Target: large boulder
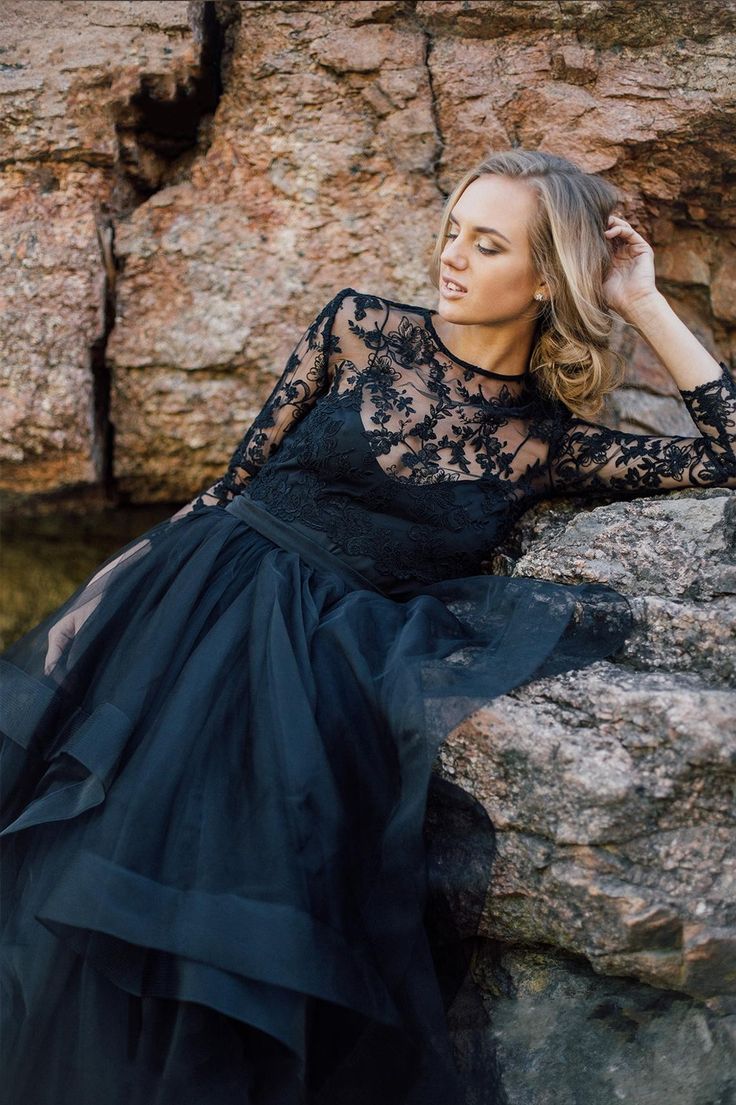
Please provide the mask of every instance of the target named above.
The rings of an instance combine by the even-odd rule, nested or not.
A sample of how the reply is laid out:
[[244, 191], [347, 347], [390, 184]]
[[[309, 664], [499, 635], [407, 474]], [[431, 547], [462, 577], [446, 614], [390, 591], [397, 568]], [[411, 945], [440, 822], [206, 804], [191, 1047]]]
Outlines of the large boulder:
[[[734, 674], [736, 663], [736, 491], [716, 488], [653, 495], [632, 501], [543, 503], [525, 516], [489, 564], [497, 571], [561, 582], [607, 582], [632, 597], [635, 630], [616, 656], [571, 673], [534, 680], [478, 710], [448, 737], [434, 767], [439, 778], [463, 788], [485, 811], [495, 831], [487, 895], [471, 976], [478, 987], [456, 997], [450, 1016], [459, 1056], [468, 1071], [488, 1070], [512, 1105], [545, 1105], [567, 1100], [606, 1105], [614, 1100], [701, 1105], [730, 1100], [736, 1057], [736, 697]], [[432, 908], [454, 908], [456, 932], [463, 935], [464, 883], [477, 875], [466, 858], [448, 867]], [[435, 851], [447, 861], [446, 823], [434, 823]], [[476, 853], [488, 852], [483, 834], [476, 833]]]

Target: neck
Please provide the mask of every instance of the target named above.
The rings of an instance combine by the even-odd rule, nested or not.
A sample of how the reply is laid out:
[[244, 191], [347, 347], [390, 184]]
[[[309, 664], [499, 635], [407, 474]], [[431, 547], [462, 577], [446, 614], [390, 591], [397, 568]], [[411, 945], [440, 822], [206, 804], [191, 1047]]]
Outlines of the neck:
[[451, 322], [437, 313], [433, 320], [435, 329], [444, 345], [460, 359], [475, 365], [485, 370], [511, 376], [521, 375], [526, 371], [534, 342], [535, 324], [524, 320], [514, 320], [510, 322], [492, 325], [486, 324], [463, 324]]

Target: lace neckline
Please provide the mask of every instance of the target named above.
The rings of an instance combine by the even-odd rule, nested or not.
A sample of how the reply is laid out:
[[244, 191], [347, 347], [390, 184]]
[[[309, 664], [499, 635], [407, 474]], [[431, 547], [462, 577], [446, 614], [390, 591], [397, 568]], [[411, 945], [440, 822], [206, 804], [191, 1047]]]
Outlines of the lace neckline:
[[525, 381], [529, 375], [528, 367], [522, 374], [510, 374], [500, 373], [485, 369], [470, 362], [464, 361], [446, 347], [435, 328], [432, 316], [437, 314], [436, 311], [426, 308], [420, 308], [425, 317], [427, 328], [438, 348], [457, 364], [465, 368], [481, 374], [490, 378], [508, 381]]
[[[445, 346], [435, 328], [431, 317], [438, 311], [415, 304], [411, 304], [382, 297], [376, 297], [386, 304], [413, 312], [418, 312], [423, 316], [426, 328], [437, 347], [455, 363], [467, 369], [490, 378], [508, 381], [518, 380], [526, 384], [530, 382], [531, 374], [528, 368], [522, 374], [509, 374], [493, 372], [459, 358]], [[362, 294], [352, 289], [347, 289], [356, 296]]]

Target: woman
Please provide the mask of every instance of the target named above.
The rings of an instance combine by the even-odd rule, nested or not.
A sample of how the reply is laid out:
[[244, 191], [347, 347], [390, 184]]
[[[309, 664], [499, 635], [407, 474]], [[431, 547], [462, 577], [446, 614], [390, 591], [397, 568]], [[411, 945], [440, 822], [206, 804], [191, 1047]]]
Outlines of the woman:
[[[4, 1068], [18, 1103], [96, 1105], [275, 1103], [445, 1105], [462, 1100], [423, 919], [427, 873], [421, 832], [432, 765], [443, 737], [477, 706], [531, 679], [588, 664], [617, 651], [631, 629], [629, 601], [605, 585], [567, 585], [482, 573], [482, 564], [521, 513], [542, 498], [569, 493], [623, 494], [696, 486], [736, 486], [736, 387], [725, 365], [713, 360], [655, 289], [652, 249], [626, 221], [611, 214], [618, 196], [607, 182], [547, 153], [513, 150], [490, 157], [464, 176], [447, 201], [431, 270], [441, 298], [436, 311], [345, 288], [325, 305], [300, 339], [265, 406], [236, 449], [222, 478], [178, 512], [129, 544], [4, 654], [3, 822]], [[672, 373], [701, 436], [664, 437], [614, 432], [588, 419], [617, 380], [606, 353], [613, 309], [639, 330]]]

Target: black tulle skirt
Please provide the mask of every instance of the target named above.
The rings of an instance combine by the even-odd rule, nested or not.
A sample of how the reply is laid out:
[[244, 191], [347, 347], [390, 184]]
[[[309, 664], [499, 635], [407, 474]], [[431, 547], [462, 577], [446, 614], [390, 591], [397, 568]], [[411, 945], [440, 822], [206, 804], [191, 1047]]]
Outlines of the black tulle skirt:
[[[438, 746], [458, 722], [490, 699], [536, 677], [582, 666], [618, 650], [631, 626], [627, 599], [603, 585], [565, 585], [488, 575], [404, 587], [388, 598], [336, 557], [264, 524], [263, 515], [212, 507], [159, 523], [109, 558], [110, 570], [84, 583], [60, 607], [1, 654], [0, 783], [2, 790], [2, 1071], [8, 1105], [455, 1105], [465, 1099], [446, 1025], [446, 1001], [427, 931], [428, 855], [425, 820]], [[83, 613], [57, 653], [48, 663], [48, 634]], [[491, 865], [464, 905], [480, 910]]]

